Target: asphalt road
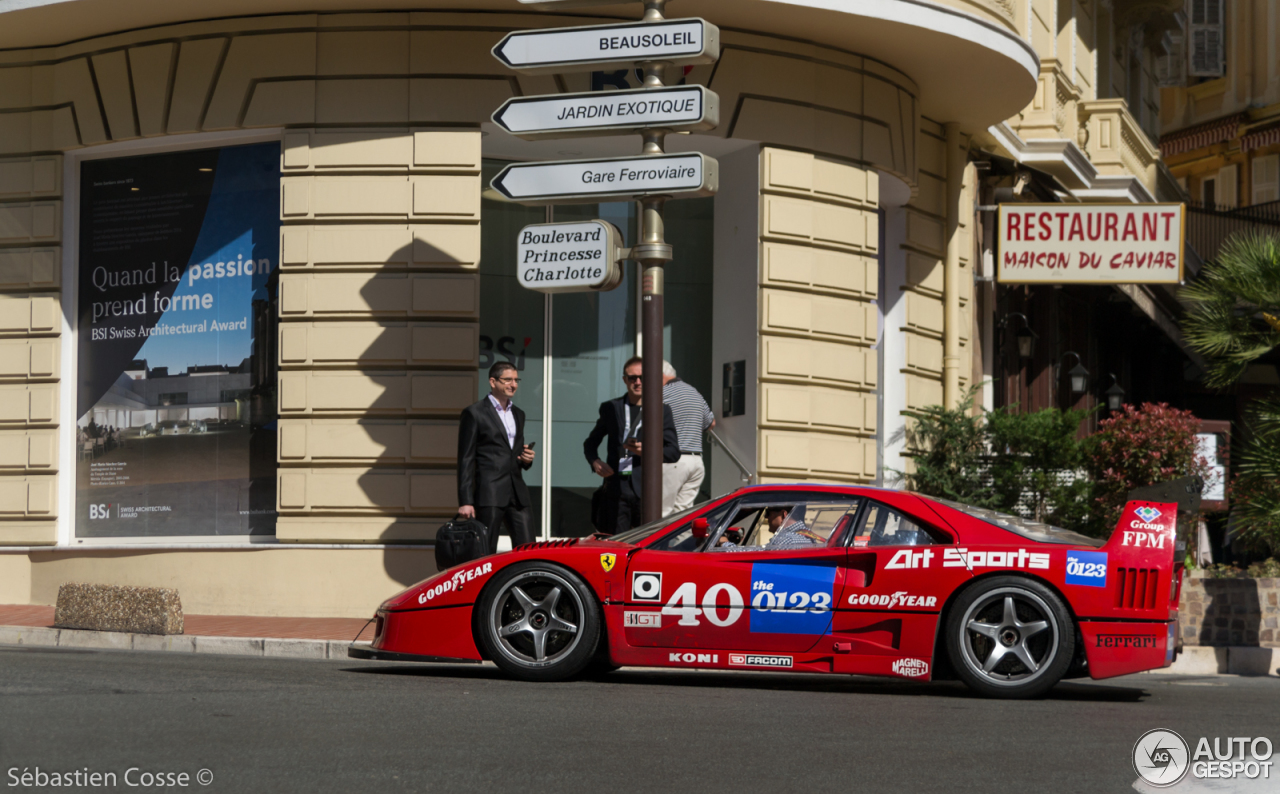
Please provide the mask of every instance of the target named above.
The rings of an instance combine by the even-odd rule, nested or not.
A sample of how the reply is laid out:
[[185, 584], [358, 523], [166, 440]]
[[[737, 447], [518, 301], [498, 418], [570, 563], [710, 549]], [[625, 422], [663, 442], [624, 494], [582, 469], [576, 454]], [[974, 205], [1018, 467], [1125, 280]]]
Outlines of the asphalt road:
[[[127, 769], [191, 774], [187, 788], [166, 790], [368, 792], [396, 791], [857, 792], [1128, 792], [1135, 777], [1128, 760], [1137, 737], [1153, 728], [1173, 728], [1194, 744], [1198, 736], [1270, 736], [1280, 747], [1280, 679], [1134, 676], [1112, 682], [1061, 683], [1047, 699], [1025, 702], [982, 700], [957, 683], [928, 684], [871, 679], [749, 673], [621, 670], [594, 681], [535, 685], [506, 680], [492, 666], [429, 666], [349, 661], [314, 661], [0, 646], [0, 789], [19, 791], [9, 770], [116, 772], [119, 790]], [[193, 782], [201, 768], [213, 773], [208, 787]]]

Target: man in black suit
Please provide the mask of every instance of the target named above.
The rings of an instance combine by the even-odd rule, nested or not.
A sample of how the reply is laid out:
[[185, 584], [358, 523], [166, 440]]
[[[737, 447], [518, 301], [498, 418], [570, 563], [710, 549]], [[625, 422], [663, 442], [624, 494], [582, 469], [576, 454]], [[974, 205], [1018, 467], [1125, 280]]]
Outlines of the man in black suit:
[[[604, 499], [597, 528], [601, 533], [614, 534], [641, 524], [642, 452], [641, 434], [642, 358], [634, 357], [625, 362], [623, 378], [628, 392], [623, 396], [600, 404], [598, 421], [584, 443], [584, 454], [593, 471], [605, 479]], [[664, 421], [662, 459], [664, 463], [675, 463], [681, 455], [671, 406], [663, 405]], [[607, 462], [599, 460], [598, 449], [600, 441], [607, 437]], [[662, 383], [655, 385], [657, 395], [662, 395]]]
[[494, 363], [489, 372], [490, 395], [462, 411], [458, 439], [458, 515], [464, 518], [475, 518], [487, 528], [489, 553], [496, 553], [501, 521], [505, 521], [514, 547], [534, 541], [527, 511], [532, 502], [521, 472], [531, 467], [535, 457], [532, 445], [524, 445], [523, 432], [526, 414], [511, 402], [519, 384], [518, 370], [508, 362]]

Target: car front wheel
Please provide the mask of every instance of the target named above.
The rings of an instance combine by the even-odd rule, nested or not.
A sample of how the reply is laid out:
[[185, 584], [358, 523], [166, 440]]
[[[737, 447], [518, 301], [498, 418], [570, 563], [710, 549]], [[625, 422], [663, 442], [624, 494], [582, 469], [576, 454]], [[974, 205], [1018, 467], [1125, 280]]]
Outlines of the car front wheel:
[[1072, 619], [1061, 599], [1049, 588], [1037, 582], [1019, 577], [1000, 576], [981, 581], [960, 595], [949, 614], [946, 630], [949, 656], [956, 673], [969, 687], [986, 696], [1001, 698], [1030, 698], [1042, 695], [1055, 685], [1066, 672], [1074, 655], [1075, 633]]
[[488, 657], [507, 674], [529, 681], [558, 681], [576, 676], [589, 664], [595, 654], [600, 635], [599, 611], [592, 591], [572, 571], [552, 563], [526, 562], [502, 570], [485, 589], [478, 604], [477, 635]]

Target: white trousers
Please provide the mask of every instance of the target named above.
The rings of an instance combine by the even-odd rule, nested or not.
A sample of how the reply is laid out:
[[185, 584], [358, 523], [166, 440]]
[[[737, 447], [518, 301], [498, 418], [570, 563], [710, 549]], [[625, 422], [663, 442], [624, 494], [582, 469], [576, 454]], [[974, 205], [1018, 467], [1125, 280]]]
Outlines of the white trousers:
[[696, 498], [705, 475], [704, 461], [701, 455], [685, 453], [674, 463], [663, 463], [663, 506], [662, 513], [664, 517], [692, 506]]

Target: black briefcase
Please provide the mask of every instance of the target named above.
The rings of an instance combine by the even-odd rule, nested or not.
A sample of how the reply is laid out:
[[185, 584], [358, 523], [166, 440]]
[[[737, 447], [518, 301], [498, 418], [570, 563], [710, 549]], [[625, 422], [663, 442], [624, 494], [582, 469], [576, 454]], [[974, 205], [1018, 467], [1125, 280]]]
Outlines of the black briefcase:
[[437, 533], [435, 547], [436, 568], [441, 571], [475, 560], [488, 554], [487, 530], [484, 525], [474, 519], [456, 519], [441, 526]]

